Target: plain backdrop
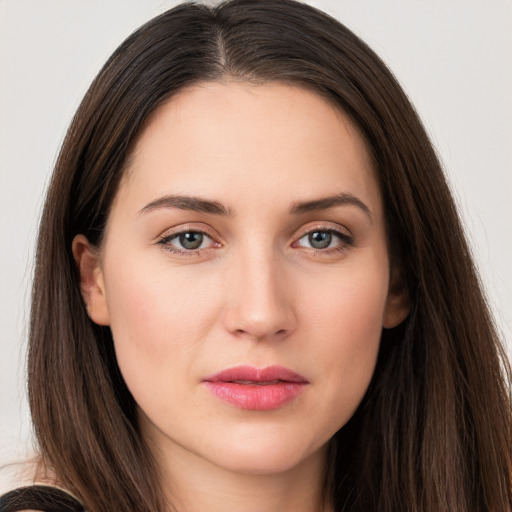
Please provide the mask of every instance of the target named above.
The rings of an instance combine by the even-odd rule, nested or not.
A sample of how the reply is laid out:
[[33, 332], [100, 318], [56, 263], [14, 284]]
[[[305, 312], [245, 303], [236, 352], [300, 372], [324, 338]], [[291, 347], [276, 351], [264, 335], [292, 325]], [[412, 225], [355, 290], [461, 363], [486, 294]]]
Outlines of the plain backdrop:
[[[445, 166], [499, 327], [512, 352], [512, 104], [512, 2], [508, 0], [388, 0], [379, 2], [367, 0], [319, 0], [308, 2], [336, 16], [370, 44], [391, 68], [416, 106]], [[106, 59], [123, 39], [142, 23], [176, 3], [171, 1], [140, 0], [0, 0], [0, 408], [0, 465], [21, 456], [30, 444], [30, 423], [25, 394], [25, 356], [29, 298], [37, 226], [46, 186], [67, 126], [87, 87]]]

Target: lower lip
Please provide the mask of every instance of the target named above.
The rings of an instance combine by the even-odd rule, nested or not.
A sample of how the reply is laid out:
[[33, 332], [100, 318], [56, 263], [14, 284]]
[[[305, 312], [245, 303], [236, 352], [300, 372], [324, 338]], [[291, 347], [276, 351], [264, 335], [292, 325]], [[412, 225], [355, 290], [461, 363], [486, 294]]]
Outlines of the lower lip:
[[226, 402], [240, 409], [259, 411], [266, 411], [276, 409], [294, 400], [306, 387], [307, 383], [285, 382], [280, 382], [276, 384], [263, 385], [251, 384], [241, 384], [230, 382], [214, 382], [206, 381], [204, 383], [208, 390], [217, 397]]

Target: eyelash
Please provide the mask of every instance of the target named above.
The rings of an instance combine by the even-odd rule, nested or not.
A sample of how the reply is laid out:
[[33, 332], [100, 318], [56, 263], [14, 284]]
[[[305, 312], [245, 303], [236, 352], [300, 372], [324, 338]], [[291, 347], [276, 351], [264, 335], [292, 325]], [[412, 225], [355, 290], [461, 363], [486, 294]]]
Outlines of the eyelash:
[[220, 246], [220, 243], [214, 241], [213, 236], [209, 233], [203, 230], [199, 229], [185, 229], [180, 231], [167, 235], [162, 236], [156, 243], [157, 245], [161, 245], [166, 251], [183, 256], [191, 256], [198, 255], [206, 248], [200, 249], [191, 249], [189, 250], [185, 249], [181, 250], [173, 247], [169, 245], [170, 241], [177, 239], [182, 235], [189, 233], [200, 234], [208, 238]]
[[[295, 242], [291, 245], [295, 247], [297, 243], [304, 238], [314, 233], [325, 233], [334, 235], [340, 239], [341, 245], [331, 248], [327, 248], [321, 249], [310, 247], [315, 253], [324, 255], [339, 252], [344, 252], [348, 248], [354, 245], [354, 240], [352, 236], [339, 230], [333, 228], [317, 227], [312, 227], [302, 232]], [[192, 233], [199, 234], [208, 238], [219, 246], [222, 244], [216, 242], [211, 234], [201, 229], [186, 229], [173, 233], [169, 235], [165, 235], [158, 239], [156, 244], [161, 246], [168, 252], [182, 256], [192, 256], [199, 255], [203, 250], [211, 248], [187, 249], [181, 250], [169, 245], [171, 241], [177, 239], [183, 235]]]
[[335, 236], [340, 239], [340, 244], [336, 247], [320, 249], [312, 247], [309, 248], [315, 252], [313, 253], [323, 255], [343, 252], [354, 245], [354, 238], [350, 235], [340, 230], [330, 227], [328, 228], [320, 226], [316, 227], [310, 227], [306, 230], [302, 232], [293, 245], [297, 244], [300, 240], [313, 234], [314, 233], [327, 233]]

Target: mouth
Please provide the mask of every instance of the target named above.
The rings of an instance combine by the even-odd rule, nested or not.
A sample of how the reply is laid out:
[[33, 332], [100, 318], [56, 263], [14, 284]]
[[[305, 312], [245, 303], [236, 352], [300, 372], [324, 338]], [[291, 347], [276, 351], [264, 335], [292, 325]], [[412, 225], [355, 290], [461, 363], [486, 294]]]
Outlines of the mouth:
[[248, 366], [240, 366], [227, 369], [205, 378], [202, 382], [209, 391], [218, 398], [231, 405], [240, 409], [259, 411], [266, 411], [279, 408], [294, 400], [302, 393], [309, 383], [304, 377], [286, 368], [277, 365], [259, 369]]

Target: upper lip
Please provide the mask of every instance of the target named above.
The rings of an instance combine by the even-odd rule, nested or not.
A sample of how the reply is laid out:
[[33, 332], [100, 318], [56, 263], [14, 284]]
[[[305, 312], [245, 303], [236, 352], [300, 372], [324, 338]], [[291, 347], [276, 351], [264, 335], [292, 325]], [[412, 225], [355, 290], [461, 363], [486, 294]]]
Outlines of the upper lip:
[[297, 383], [308, 383], [307, 379], [287, 368], [278, 365], [274, 365], [259, 369], [251, 366], [238, 366], [226, 369], [205, 378], [202, 381], [213, 382], [234, 382], [238, 381], [245, 382], [264, 382], [279, 381]]

